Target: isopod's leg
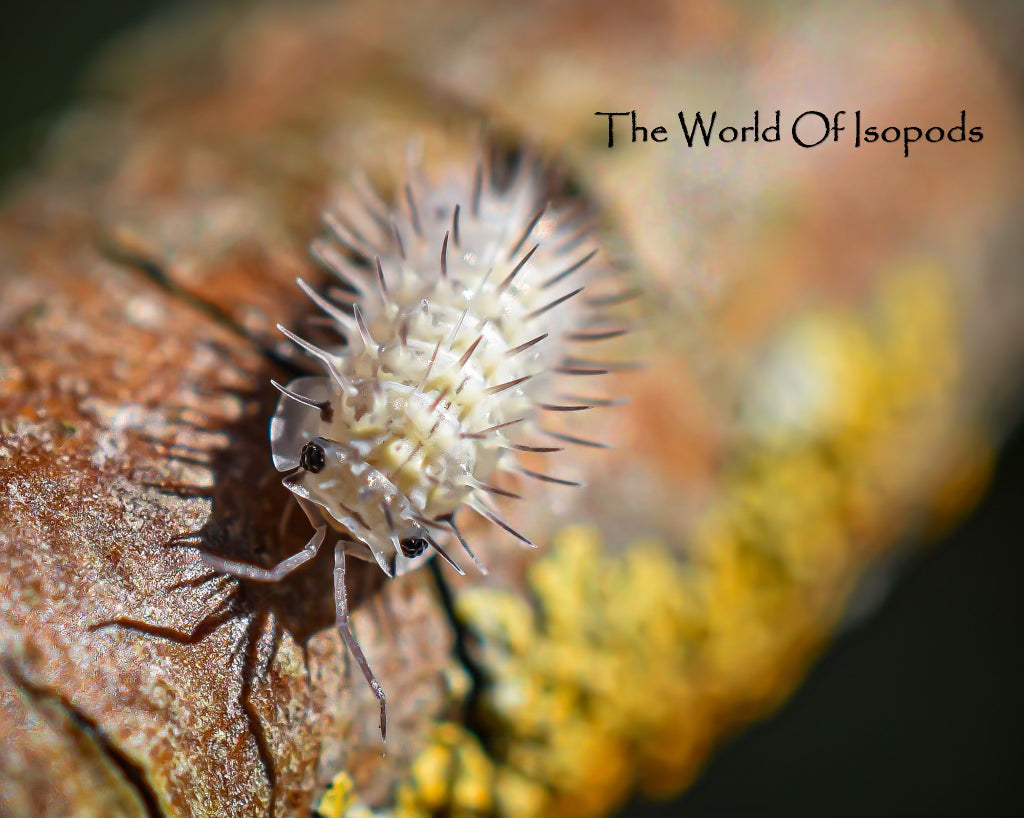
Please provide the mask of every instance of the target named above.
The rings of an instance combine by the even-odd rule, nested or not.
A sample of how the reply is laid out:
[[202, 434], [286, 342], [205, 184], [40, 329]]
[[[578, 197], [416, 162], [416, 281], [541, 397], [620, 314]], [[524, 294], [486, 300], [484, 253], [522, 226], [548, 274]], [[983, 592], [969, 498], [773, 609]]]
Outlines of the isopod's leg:
[[272, 568], [268, 569], [242, 562], [228, 560], [202, 551], [203, 563], [216, 570], [240, 578], [257, 582], [273, 583], [278, 582], [315, 557], [326, 537], [326, 526], [319, 526], [313, 536], [301, 551], [285, 559]]
[[336, 607], [336, 623], [344, 642], [359, 666], [366, 680], [380, 704], [380, 729], [382, 740], [386, 740], [386, 694], [373, 673], [361, 649], [350, 628], [345, 581], [345, 543], [340, 541], [335, 544], [335, 559], [334, 580]]
[[285, 538], [285, 533], [293, 511], [297, 504], [297, 501], [294, 494], [289, 493], [288, 499], [285, 508], [282, 513], [279, 521], [278, 530], [278, 542], [284, 542]]

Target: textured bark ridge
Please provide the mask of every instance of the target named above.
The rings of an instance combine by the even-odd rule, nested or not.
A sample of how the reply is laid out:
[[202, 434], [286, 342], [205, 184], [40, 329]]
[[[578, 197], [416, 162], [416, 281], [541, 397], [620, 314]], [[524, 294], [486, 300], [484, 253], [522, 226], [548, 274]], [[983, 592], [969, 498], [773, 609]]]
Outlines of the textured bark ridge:
[[[280, 586], [243, 585], [204, 569], [194, 542], [227, 556], [270, 564], [300, 547], [309, 534], [299, 514], [281, 531], [286, 494], [269, 459], [267, 425], [277, 396], [268, 379], [288, 380], [270, 333], [276, 320], [300, 327], [307, 310], [293, 281], [298, 272], [317, 281], [302, 244], [317, 230], [316, 208], [324, 190], [280, 200], [244, 192], [246, 181], [230, 164], [258, 165], [256, 157], [239, 158], [265, 135], [253, 130], [248, 144], [215, 150], [193, 120], [181, 128], [139, 125], [127, 109], [99, 119], [85, 109], [55, 150], [50, 170], [8, 202], [0, 229], [3, 274], [0, 301], [0, 412], [2, 416], [0, 550], [4, 597], [0, 613], [3, 702], [2, 813], [13, 815], [289, 815], [306, 813], [319, 786], [344, 766], [367, 798], [385, 798], [395, 768], [407, 762], [445, 691], [452, 630], [426, 571], [385, 589], [379, 570], [359, 564], [349, 572], [355, 626], [393, 698], [390, 743], [381, 747], [372, 698], [362, 684], [349, 685], [346, 656], [333, 630], [332, 566], [321, 561]], [[283, 215], [296, 206], [309, 212], [301, 233], [289, 235]], [[232, 142], [231, 135], [218, 130], [212, 139]]]
[[[0, 814], [15, 816], [306, 816], [333, 780], [322, 813], [398, 804], [402, 814], [600, 815], [637, 784], [658, 794], [689, 782], [719, 735], [774, 705], [796, 683], [862, 570], [933, 508], [952, 519], [983, 485], [989, 420], [1015, 396], [1022, 344], [1020, 287], [988, 249], [1019, 242], [1011, 206], [1022, 188], [1013, 98], [954, 10], [888, 4], [871, 16], [803, 9], [773, 32], [731, 5], [664, 3], [639, 16], [612, 2], [487, 6], [372, 2], [215, 4], [179, 21], [160, 21], [119, 46], [53, 137], [39, 169], [6, 194], [0, 225]], [[428, 570], [387, 582], [375, 566], [352, 563], [349, 580], [354, 629], [389, 697], [389, 743], [380, 745], [376, 703], [334, 632], [329, 554], [276, 587], [240, 583], [205, 570], [195, 546], [269, 565], [302, 546], [310, 532], [300, 514], [281, 525], [286, 494], [270, 461], [266, 427], [278, 395], [268, 382], [295, 374], [275, 322], [302, 332], [310, 310], [293, 279], [323, 280], [305, 253], [323, 207], [356, 167], [387, 186], [413, 138], [429, 164], [473, 161], [472, 107], [525, 140], [558, 150], [619, 237], [643, 291], [645, 372], [608, 377], [593, 391], [635, 398], [607, 439], [616, 450], [571, 452], [588, 489], [571, 500], [554, 491], [508, 516], [544, 546], [556, 517], [589, 521], [602, 533], [568, 536], [534, 564], [492, 530], [467, 531], [490, 571], [486, 586], [440, 588]], [[872, 98], [877, 118], [940, 120], [965, 107], [996, 137], [972, 146], [922, 144], [919, 158], [880, 160], [881, 148], [700, 154], [671, 143], [607, 149], [604, 122], [591, 116], [614, 98], [655, 118], [671, 118], [701, 77], [716, 77], [746, 117], [774, 88], [801, 88], [837, 41], [874, 44], [828, 100], [836, 110]], [[711, 42], [744, 59], [701, 61]], [[919, 44], [912, 69], [893, 77], [910, 41]], [[697, 95], [710, 111], [719, 100], [711, 83]], [[650, 534], [662, 544], [629, 547]]]
[[[8, 814], [74, 814], [93, 780], [112, 781], [96, 788], [110, 802], [100, 813], [255, 814], [274, 799], [279, 814], [300, 812], [313, 794], [321, 756], [358, 771], [360, 751], [379, 758], [372, 724], [352, 717], [363, 708], [361, 687], [347, 685], [345, 655], [329, 632], [333, 619], [330, 566], [321, 564], [278, 587], [243, 586], [205, 570], [194, 549], [173, 539], [194, 532], [209, 549], [238, 558], [274, 561], [302, 543], [302, 526], [278, 532], [285, 496], [267, 455], [267, 420], [276, 400], [267, 378], [281, 371], [227, 320], [168, 287], [163, 272], [109, 253], [76, 193], [62, 186], [59, 203], [46, 189], [8, 213], [4, 229], [3, 408], [3, 616], [4, 729], [13, 732], [3, 762]], [[438, 699], [450, 636], [426, 578], [413, 578], [384, 598], [376, 571], [352, 570], [351, 594], [374, 641], [381, 675], [410, 701]], [[238, 294], [262, 291], [259, 263], [242, 247], [230, 255], [244, 260], [222, 274]], [[422, 716], [399, 701], [394, 709], [396, 740], [388, 747], [390, 757], [400, 757]], [[68, 768], [64, 774], [39, 760], [54, 754]]]

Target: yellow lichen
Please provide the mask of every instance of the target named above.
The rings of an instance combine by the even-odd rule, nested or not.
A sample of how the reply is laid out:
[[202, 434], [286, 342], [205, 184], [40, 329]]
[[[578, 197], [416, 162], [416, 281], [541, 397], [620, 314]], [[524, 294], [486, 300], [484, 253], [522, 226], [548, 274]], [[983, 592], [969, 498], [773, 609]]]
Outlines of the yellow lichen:
[[399, 789], [396, 814], [400, 818], [422, 818], [442, 812], [447, 815], [470, 818], [495, 814], [497, 787], [495, 766], [475, 737], [463, 727], [449, 723], [441, 723], [435, 727], [429, 743], [416, 759], [407, 779]]
[[373, 818], [373, 813], [366, 807], [360, 804], [354, 790], [354, 784], [346, 772], [341, 771], [333, 780], [331, 785], [322, 798], [315, 812], [316, 818]]
[[[691, 708], [692, 691], [685, 672], [703, 632], [700, 608], [687, 580], [687, 569], [664, 547], [640, 543], [618, 557], [604, 555], [596, 530], [575, 526], [561, 533], [547, 556], [532, 565], [528, 580], [540, 606], [539, 613], [517, 595], [477, 586], [459, 595], [457, 611], [483, 644], [479, 659], [489, 675], [483, 714], [502, 764], [495, 779], [497, 810], [506, 815], [595, 815], [625, 798], [638, 765], [664, 769], [695, 744], [695, 732], [677, 735], [674, 713]], [[664, 747], [674, 748], [668, 759]]]
[[[960, 367], [955, 300], [943, 271], [920, 266], [884, 278], [873, 305], [862, 311], [822, 310], [790, 324], [750, 381], [737, 428], [734, 455], [718, 480], [718, 494], [692, 531], [685, 558], [664, 544], [637, 542], [620, 552], [605, 548], [594, 529], [577, 525], [561, 532], [527, 575], [528, 597], [482, 584], [465, 590], [457, 597], [457, 614], [478, 647], [474, 657], [485, 678], [475, 719], [488, 740], [486, 755], [475, 735], [449, 724], [440, 727], [401, 791], [399, 815], [410, 818], [433, 815], [594, 816], [610, 813], [635, 786], [655, 796], [676, 792], [696, 776], [713, 742], [728, 730], [772, 708], [793, 688], [834, 623], [862, 566], [905, 530], [905, 509], [921, 507], [922, 487], [931, 486], [939, 512], [962, 511], [964, 491], [973, 499], [984, 481], [989, 449], [981, 431], [966, 432], [953, 400]], [[933, 459], [954, 428], [961, 432], [946, 462]]]

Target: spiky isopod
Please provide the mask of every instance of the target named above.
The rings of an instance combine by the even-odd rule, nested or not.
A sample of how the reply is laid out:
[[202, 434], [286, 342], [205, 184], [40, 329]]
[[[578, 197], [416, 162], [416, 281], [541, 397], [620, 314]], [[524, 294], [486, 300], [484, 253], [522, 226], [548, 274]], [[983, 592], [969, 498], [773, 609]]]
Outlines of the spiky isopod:
[[516, 452], [551, 453], [561, 448], [526, 442], [532, 432], [570, 442], [587, 442], [541, 428], [537, 412], [571, 412], [609, 401], [551, 402], [553, 374], [592, 375], [606, 372], [566, 354], [569, 343], [605, 340], [623, 334], [591, 309], [581, 318], [582, 279], [599, 265], [581, 207], [551, 201], [550, 175], [540, 161], [522, 154], [495, 161], [486, 152], [472, 172], [453, 171], [431, 186], [412, 169], [396, 208], [389, 208], [367, 185], [361, 185], [360, 210], [349, 222], [330, 210], [323, 218], [333, 238], [313, 241], [312, 252], [343, 285], [322, 295], [299, 278], [298, 283], [344, 341], [336, 346], [317, 346], [279, 325], [279, 330], [323, 367], [325, 375], [299, 377], [286, 386], [273, 382], [282, 395], [270, 426], [273, 463], [315, 530], [304, 549], [269, 569], [204, 554], [205, 561], [218, 570], [256, 582], [277, 582], [312, 559], [330, 536], [334, 541], [336, 618], [341, 635], [380, 703], [380, 731], [386, 736], [386, 698], [350, 628], [345, 586], [345, 556], [375, 561], [390, 578], [411, 570], [436, 553], [462, 575], [462, 570], [438, 541], [440, 530], [453, 535], [482, 573], [486, 573], [455, 524], [455, 513], [465, 505], [530, 547], [534, 544], [497, 515], [486, 495], [517, 496], [489, 481], [496, 472], [515, 471], [553, 484], [579, 484], [515, 465]]

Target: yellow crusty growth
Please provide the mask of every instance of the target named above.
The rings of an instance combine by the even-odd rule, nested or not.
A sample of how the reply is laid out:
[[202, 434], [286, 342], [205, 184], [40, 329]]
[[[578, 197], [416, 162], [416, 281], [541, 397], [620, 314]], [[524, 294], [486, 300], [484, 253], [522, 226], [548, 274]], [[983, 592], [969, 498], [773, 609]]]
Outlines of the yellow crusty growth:
[[327, 791], [322, 798], [314, 814], [315, 818], [373, 818], [373, 812], [359, 802], [354, 790], [354, 785], [348, 774], [343, 771], [336, 776]]
[[[481, 645], [476, 657], [487, 678], [476, 720], [487, 735], [487, 755], [474, 735], [452, 725], [441, 725], [400, 789], [395, 815], [410, 818], [438, 815], [483, 816], [594, 816], [610, 814], [636, 785], [651, 795], [672, 794], [691, 782], [718, 737], [777, 704], [794, 686], [843, 608], [844, 599], [864, 564], [898, 534], [937, 439], [964, 425], [951, 412], [960, 366], [954, 295], [942, 271], [922, 266], [885, 278], [873, 305], [863, 311], [821, 311], [790, 325], [747, 389], [732, 468], [721, 476], [720, 492], [695, 529], [685, 558], [661, 544], [641, 541], [613, 554], [591, 527], [566, 528], [528, 572], [527, 584], [534, 603], [516, 593], [477, 585], [457, 596], [457, 614]], [[958, 484], [983, 485], [988, 450], [980, 434], [966, 434], [962, 460], [944, 471]], [[948, 493], [939, 479], [931, 480], [940, 502]], [[788, 385], [786, 401], [778, 401], [780, 383]]]

